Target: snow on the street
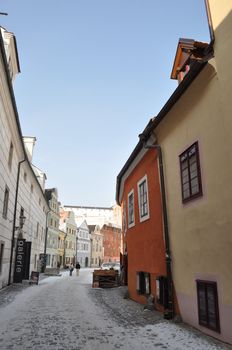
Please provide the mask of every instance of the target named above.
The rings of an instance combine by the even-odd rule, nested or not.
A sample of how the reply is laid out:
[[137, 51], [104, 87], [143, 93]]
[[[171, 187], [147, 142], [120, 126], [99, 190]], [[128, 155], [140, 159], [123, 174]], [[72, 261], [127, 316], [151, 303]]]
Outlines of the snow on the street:
[[[198, 332], [180, 324], [176, 324], [163, 320], [161, 316], [150, 311], [143, 311], [142, 307], [130, 300], [124, 299], [122, 293], [123, 289], [117, 288], [105, 290], [91, 288], [92, 278], [92, 269], [81, 269], [80, 276], [76, 277], [74, 272], [71, 278], [68, 272], [63, 272], [61, 277], [49, 277], [40, 281], [39, 285], [25, 288], [15, 295], [15, 299], [9, 303], [0, 303], [0, 327], [1, 331], [0, 342], [0, 349], [4, 350], [11, 349], [31, 349], [72, 350], [86, 349], [97, 350], [126, 349], [141, 350], [146, 349], [195, 350], [221, 350], [232, 349], [232, 347], [221, 344], [213, 339], [205, 336]], [[0, 291], [0, 300], [7, 293]]]

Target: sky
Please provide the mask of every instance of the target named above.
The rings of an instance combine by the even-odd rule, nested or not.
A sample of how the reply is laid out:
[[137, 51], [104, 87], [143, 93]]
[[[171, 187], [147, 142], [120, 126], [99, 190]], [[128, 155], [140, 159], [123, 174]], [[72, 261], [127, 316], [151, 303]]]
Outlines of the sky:
[[0, 0], [0, 12], [6, 12], [9, 16], [0, 16], [0, 25], [14, 33], [16, 37], [21, 71], [14, 84], [14, 90], [23, 136], [36, 136], [36, 143], [32, 162], [45, 172], [47, 177], [46, 188], [57, 187], [60, 201], [63, 205], [75, 205], [108, 207], [115, 204], [116, 178], [139, 140], [138, 136], [144, 129], [147, 124], [160, 110], [177, 86], [177, 81], [169, 79], [179, 38], [188, 38], [206, 42], [210, 41], [204, 0], [36, 0]]

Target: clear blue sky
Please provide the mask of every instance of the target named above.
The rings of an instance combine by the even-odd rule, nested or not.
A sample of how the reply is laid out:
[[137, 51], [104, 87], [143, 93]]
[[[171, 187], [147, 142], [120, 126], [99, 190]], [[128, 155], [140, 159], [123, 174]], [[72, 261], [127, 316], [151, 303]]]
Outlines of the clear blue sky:
[[156, 115], [177, 86], [177, 82], [169, 79], [179, 37], [210, 42], [204, 0], [49, 0], [14, 0], [6, 1], [0, 0], [0, 11], [9, 13], [7, 17], [0, 16], [0, 25], [15, 34], [17, 41], [21, 71], [15, 83], [15, 95], [23, 134], [37, 137], [33, 163], [46, 172], [47, 178], [47, 187], [57, 187], [60, 201], [64, 204], [100, 206], [109, 206], [115, 202], [116, 177], [125, 163], [138, 141], [138, 134], [142, 132], [151, 117]]

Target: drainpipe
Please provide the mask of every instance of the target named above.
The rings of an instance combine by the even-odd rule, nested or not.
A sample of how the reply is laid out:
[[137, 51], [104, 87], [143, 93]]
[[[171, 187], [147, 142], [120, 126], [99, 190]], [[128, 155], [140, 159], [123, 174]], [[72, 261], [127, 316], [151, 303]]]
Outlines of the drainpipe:
[[46, 224], [45, 233], [45, 239], [44, 250], [45, 264], [43, 266], [43, 272], [45, 272], [46, 268], [47, 259], [46, 255], [47, 247], [47, 243], [48, 227], [48, 215], [51, 210], [48, 210], [46, 214], [46, 222], [45, 226]]
[[12, 268], [13, 252], [15, 236], [15, 232], [16, 218], [17, 210], [18, 194], [19, 186], [20, 174], [21, 164], [27, 160], [25, 159], [24, 159], [18, 163], [18, 168], [16, 186], [15, 200], [14, 209], [13, 225], [12, 232], [11, 250], [10, 255], [10, 263], [9, 272], [8, 283], [8, 287], [11, 283], [11, 276]]
[[169, 232], [167, 212], [166, 197], [163, 166], [162, 150], [160, 145], [156, 143], [157, 144], [148, 145], [147, 143], [146, 136], [142, 134], [139, 135], [141, 141], [143, 142], [143, 147], [147, 149], [156, 149], [158, 153], [160, 184], [162, 201], [163, 221], [164, 228], [165, 248], [166, 271], [167, 275], [168, 302], [167, 307], [164, 312], [164, 319], [173, 319], [174, 315], [174, 311], [173, 290], [173, 283], [171, 267], [171, 258], [170, 247]]
[[212, 21], [211, 13], [210, 9], [209, 0], [205, 0], [205, 5], [207, 17], [209, 30], [210, 36], [211, 41], [210, 42], [209, 46], [213, 46], [215, 39], [213, 28]]

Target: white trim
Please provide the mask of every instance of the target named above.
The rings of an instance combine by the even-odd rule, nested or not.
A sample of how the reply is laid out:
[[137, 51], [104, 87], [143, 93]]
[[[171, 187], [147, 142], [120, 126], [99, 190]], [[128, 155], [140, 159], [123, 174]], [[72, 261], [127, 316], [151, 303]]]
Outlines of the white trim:
[[[139, 216], [140, 222], [143, 222], [149, 219], [150, 218], [149, 209], [149, 203], [148, 186], [148, 182], [147, 175], [144, 175], [143, 178], [140, 179], [137, 183], [138, 198], [139, 212]], [[147, 196], [147, 213], [146, 215], [142, 217], [141, 214], [140, 196], [140, 184], [144, 182], [144, 180], [146, 184]]]
[[[128, 194], [127, 202], [128, 204], [127, 208], [128, 218], [128, 228], [130, 228], [134, 226], [135, 226], [135, 204], [134, 206], [135, 202], [134, 204], [135, 200], [134, 189], [132, 189]], [[133, 193], [133, 222], [130, 223], [129, 220], [130, 222], [129, 205], [129, 198]]]

